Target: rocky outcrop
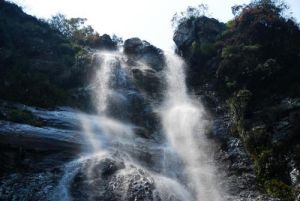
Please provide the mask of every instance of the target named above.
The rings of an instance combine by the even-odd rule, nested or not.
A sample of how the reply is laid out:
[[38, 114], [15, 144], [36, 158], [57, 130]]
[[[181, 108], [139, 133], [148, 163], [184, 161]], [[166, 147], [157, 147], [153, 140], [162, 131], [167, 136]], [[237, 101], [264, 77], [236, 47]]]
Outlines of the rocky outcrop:
[[195, 20], [187, 20], [180, 24], [178, 26], [173, 36], [173, 39], [178, 49], [180, 54], [182, 54], [186, 57], [191, 54], [193, 41], [194, 42], [196, 42], [200, 44], [200, 46], [205, 43], [214, 41], [216, 39], [217, 35], [221, 33], [225, 28], [225, 25], [217, 20], [213, 18], [209, 18], [205, 16], [201, 16], [203, 17], [196, 18]]
[[216, 50], [217, 45], [215, 44], [220, 35], [223, 33], [226, 27], [224, 23], [222, 23], [215, 19], [203, 16], [201, 17], [188, 19], [179, 24], [175, 31], [173, 36], [173, 40], [176, 45], [176, 50], [177, 54], [181, 55], [189, 65], [187, 69], [187, 84], [191, 87], [198, 88], [202, 87], [207, 84], [211, 86], [215, 84], [215, 73], [218, 63], [218, 57], [216, 57], [217, 49]]
[[100, 36], [98, 41], [95, 42], [94, 47], [95, 48], [101, 50], [115, 50], [117, 49], [117, 45], [116, 42], [114, 42], [108, 34], [103, 34], [105, 35]]
[[78, 132], [78, 118], [74, 111], [66, 108], [53, 111], [47, 111], [40, 109], [34, 108], [19, 104], [15, 104], [1, 101], [0, 108], [0, 147], [1, 152], [0, 157], [1, 161], [5, 161], [7, 162], [0, 167], [2, 176], [9, 172], [16, 172], [31, 171], [35, 172], [40, 171], [44, 168], [51, 168], [64, 163], [64, 160], [70, 160], [75, 157], [81, 151], [81, 147], [83, 144], [80, 132]]
[[108, 157], [103, 159], [104, 160], [97, 161], [97, 159], [91, 159], [82, 165], [77, 173], [74, 178], [74, 181], [71, 186], [71, 195], [75, 201], [88, 200], [101, 200], [105, 201], [118, 200], [135, 200], [133, 199], [149, 201], [154, 199], [154, 194], [153, 192], [155, 188], [154, 182], [150, 175], [143, 169], [132, 166], [127, 166], [123, 161], [116, 159], [116, 155], [112, 158]]
[[146, 41], [142, 41], [141, 39], [137, 38], [127, 39], [124, 43], [124, 52], [127, 57], [126, 63], [130, 67], [131, 71], [133, 77], [134, 85], [139, 88], [140, 91], [154, 102], [161, 100], [162, 96], [162, 89], [165, 84], [162, 79], [163, 75], [162, 71], [165, 65], [165, 59], [164, 54], [162, 50], [152, 45]]
[[182, 49], [191, 45], [192, 43], [196, 38], [194, 23], [191, 21], [187, 21], [187, 22], [179, 24], [179, 25], [175, 32], [173, 36], [173, 40], [175, 43], [178, 49]]
[[280, 201], [280, 199], [273, 198], [267, 195], [263, 194], [260, 190], [257, 178], [255, 172], [253, 164], [249, 155], [240, 139], [233, 137], [229, 131], [230, 121], [230, 117], [226, 115], [220, 113], [214, 117], [213, 126], [213, 139], [218, 142], [219, 146], [216, 153], [216, 159], [220, 172], [222, 172], [224, 178], [226, 178], [222, 184], [227, 193], [228, 198], [226, 199], [229, 201]]
[[140, 61], [148, 65], [155, 70], [158, 71], [162, 70], [162, 69], [164, 65], [164, 58], [162, 50], [159, 49], [152, 45], [146, 41], [142, 41], [141, 39], [137, 38], [130, 38], [132, 39], [127, 39], [124, 43], [124, 52], [129, 58], [131, 62], [138, 61]]

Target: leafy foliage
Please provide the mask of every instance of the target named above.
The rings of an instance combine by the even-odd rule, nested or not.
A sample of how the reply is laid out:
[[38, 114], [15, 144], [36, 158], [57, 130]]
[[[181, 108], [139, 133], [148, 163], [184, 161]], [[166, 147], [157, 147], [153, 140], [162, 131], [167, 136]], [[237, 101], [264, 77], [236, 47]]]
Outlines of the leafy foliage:
[[282, 198], [285, 201], [293, 201], [294, 199], [293, 193], [291, 187], [290, 187], [282, 182], [274, 179], [265, 182], [265, 188], [266, 188], [268, 193], [273, 196], [276, 197]]
[[[274, 196], [289, 200], [293, 197], [289, 173], [290, 169], [290, 161], [300, 161], [297, 152], [300, 142], [297, 136], [299, 132], [299, 116], [290, 119], [289, 115], [298, 114], [300, 109], [282, 109], [282, 101], [288, 98], [300, 99], [300, 29], [296, 22], [286, 14], [288, 8], [283, 1], [271, 0], [256, 0], [247, 5], [236, 5], [231, 9], [235, 17], [220, 29], [214, 29], [218, 23], [214, 19], [196, 15], [187, 17], [178, 24], [177, 29], [181, 29], [188, 18], [195, 26], [190, 29], [193, 41], [183, 46], [178, 46], [178, 52], [190, 63], [187, 77], [189, 86], [195, 91], [213, 91], [219, 99], [227, 104], [233, 123], [231, 130], [235, 136], [239, 136], [253, 159], [257, 176], [266, 192]], [[278, 129], [281, 122], [288, 121], [292, 128]], [[284, 138], [278, 138], [278, 133], [284, 133]]]
[[122, 43], [122, 39], [116, 36], [111, 39], [110, 35], [105, 34], [101, 36], [90, 26], [86, 24], [86, 18], [73, 18], [67, 19], [64, 15], [58, 14], [48, 21], [40, 20], [24, 13], [21, 8], [14, 4], [4, 1], [0, 1], [0, 98], [2, 99], [21, 102], [25, 104], [46, 107], [51, 107], [59, 105], [79, 105], [70, 97], [76, 87], [83, 87], [91, 75], [93, 69], [91, 55], [91, 48], [100, 49], [108, 49], [112, 50], [116, 49], [118, 44]]
[[[58, 14], [54, 16], [49, 20], [50, 27], [51, 26], [54, 30], [58, 30], [61, 33], [68, 39], [72, 42], [77, 44], [79, 45], [86, 46], [94, 48], [98, 48], [115, 49], [119, 43], [122, 43], [122, 38], [118, 37], [114, 35], [112, 40], [109, 35], [104, 35], [104, 37], [101, 37], [98, 32], [95, 31], [90, 25], [86, 25], [87, 19], [85, 18], [69, 18], [71, 19], [66, 18], [63, 14]], [[106, 41], [103, 41], [103, 39], [106, 40]], [[106, 44], [102, 44], [105, 43], [106, 42]]]
[[28, 104], [32, 104], [42, 106], [50, 106], [61, 103], [66, 103], [67, 89], [62, 83], [68, 83], [68, 75], [70, 68], [74, 63], [74, 58], [78, 49], [73, 46], [65, 37], [58, 32], [50, 28], [48, 24], [24, 13], [19, 7], [11, 3], [1, 1], [0, 4], [0, 82], [0, 98], [15, 101], [21, 101]]
[[179, 26], [178, 25], [186, 22], [200, 17], [203, 16], [207, 15], [208, 7], [206, 4], [201, 4], [196, 7], [193, 7], [189, 6], [186, 10], [186, 11], [178, 13], [175, 13], [171, 19], [172, 25], [175, 29]]

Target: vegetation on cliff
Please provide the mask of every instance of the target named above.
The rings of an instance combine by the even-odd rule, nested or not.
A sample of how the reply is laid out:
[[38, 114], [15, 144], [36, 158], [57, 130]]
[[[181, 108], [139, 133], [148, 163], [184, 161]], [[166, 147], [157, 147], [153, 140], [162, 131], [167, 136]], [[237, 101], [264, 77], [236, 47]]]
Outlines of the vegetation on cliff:
[[266, 0], [256, 0], [247, 5], [234, 6], [232, 10], [235, 15], [234, 19], [224, 24], [215, 19], [200, 15], [192, 17], [187, 15], [178, 23], [174, 36], [174, 40], [177, 45], [177, 52], [183, 56], [189, 63], [188, 76], [188, 83], [192, 90], [208, 92], [213, 91], [220, 100], [227, 105], [232, 118], [232, 134], [240, 137], [252, 157], [261, 186], [266, 192], [276, 197], [280, 197], [286, 200], [292, 200], [297, 193], [297, 187], [300, 178], [292, 178], [291, 173], [295, 168], [299, 170], [299, 158], [300, 104], [299, 100], [300, 96], [300, 31], [299, 26], [294, 19], [286, 15], [287, 5], [280, 1]]
[[111, 40], [110, 36], [105, 34], [101, 36], [93, 30], [92, 26], [85, 25], [86, 18], [74, 18], [68, 19], [62, 15], [55, 16], [48, 21], [40, 20], [24, 13], [21, 8], [14, 4], [4, 1], [0, 1], [0, 99], [15, 101], [31, 105], [46, 107], [50, 107], [60, 105], [79, 105], [71, 96], [72, 92], [76, 88], [83, 87], [85, 82], [90, 75], [92, 68], [91, 63], [90, 52], [94, 49], [115, 49], [121, 39], [115, 36]]
[[[293, 200], [300, 190], [299, 177], [300, 161], [300, 57], [300, 32], [299, 25], [290, 17], [286, 15], [287, 6], [282, 1], [268, 0], [256, 0], [247, 5], [238, 5], [231, 8], [235, 18], [226, 23], [205, 16], [208, 7], [202, 5], [197, 8], [189, 7], [187, 12], [174, 16], [173, 21], [175, 29], [174, 40], [177, 46], [177, 52], [184, 57], [189, 64], [187, 75], [188, 84], [191, 90], [213, 94], [226, 106], [232, 120], [231, 133], [241, 139], [253, 161], [254, 167], [262, 189], [269, 194], [287, 201]], [[104, 49], [115, 50], [122, 39], [115, 36], [111, 37], [105, 34], [101, 36], [90, 26], [85, 24], [87, 19], [81, 18], [67, 18], [60, 14], [55, 16], [48, 21], [39, 20], [24, 13], [17, 5], [0, 0], [0, 99], [14, 101], [36, 106], [49, 107], [61, 105], [68, 105], [79, 106], [80, 104], [73, 96], [76, 89], [83, 87], [93, 71], [91, 52], [95, 49]], [[148, 43], [136, 38], [125, 41], [125, 53], [135, 59], [142, 59], [151, 66], [155, 66], [157, 71], [162, 70], [163, 57], [162, 52]], [[19, 123], [27, 123], [38, 126], [43, 125], [42, 121], [27, 111], [19, 109], [12, 109], [0, 114], [0, 118]], [[152, 79], [145, 79], [137, 69], [135, 75], [140, 84], [153, 94], [159, 89]], [[145, 121], [141, 118], [134, 121]]]

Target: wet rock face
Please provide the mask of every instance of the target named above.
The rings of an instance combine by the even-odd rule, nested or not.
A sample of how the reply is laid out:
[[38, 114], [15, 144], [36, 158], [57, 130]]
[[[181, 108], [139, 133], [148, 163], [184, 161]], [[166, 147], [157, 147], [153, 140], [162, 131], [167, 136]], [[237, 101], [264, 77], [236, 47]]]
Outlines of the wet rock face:
[[71, 184], [71, 188], [70, 189], [72, 197], [76, 200], [115, 200], [115, 196], [112, 192], [108, 190], [110, 186], [109, 182], [114, 173], [119, 170], [125, 167], [123, 162], [114, 160], [110, 158], [107, 158], [101, 161], [94, 159], [89, 159], [82, 164], [79, 171], [75, 176]]
[[142, 63], [127, 64], [127, 63], [122, 62], [117, 65], [112, 74], [112, 77], [109, 85], [113, 90], [110, 94], [108, 98], [108, 104], [106, 113], [110, 116], [123, 121], [130, 122], [148, 132], [149, 133], [144, 132], [144, 134], [139, 136], [149, 137], [157, 128], [158, 124], [158, 115], [153, 112], [152, 107], [154, 103], [159, 101], [161, 97], [162, 99], [161, 89], [163, 85], [160, 78], [161, 73], [154, 70], [149, 67], [145, 68]]
[[[259, 186], [258, 179], [255, 173], [255, 168], [252, 160], [250, 156], [245, 147], [245, 145], [238, 137], [234, 137], [230, 129], [231, 125], [231, 117], [227, 114], [223, 108], [215, 109], [217, 108], [215, 105], [213, 112], [215, 114], [212, 125], [212, 138], [217, 141], [218, 147], [216, 149], [215, 160], [219, 169], [219, 173], [223, 175], [222, 177], [226, 179], [222, 182], [222, 186], [226, 189], [227, 195], [226, 201], [281, 201], [281, 199], [271, 197], [267, 195], [262, 192]], [[218, 101], [212, 96], [213, 101], [212, 105], [216, 104]]]
[[162, 70], [164, 65], [164, 60], [163, 51], [147, 42], [148, 41], [142, 41], [141, 39], [137, 38], [130, 38], [132, 39], [127, 39], [124, 43], [124, 52], [129, 58], [133, 63], [135, 60], [139, 60], [145, 63], [155, 70], [158, 71]]
[[112, 50], [116, 50], [117, 48], [117, 47], [116, 43], [112, 40], [110, 36], [106, 34], [105, 34], [101, 36], [100, 37], [98, 42], [97, 40], [96, 47], [96, 48], [101, 49]]
[[157, 104], [162, 101], [164, 95], [163, 94], [164, 89], [165, 85], [165, 81], [163, 78], [163, 74], [161, 71], [157, 71], [147, 66], [141, 66], [137, 64], [135, 64], [129, 68], [131, 68], [132, 81], [133, 79], [134, 84], [139, 92], [139, 94], [150, 100], [152, 104]]
[[143, 41], [141, 39], [137, 38], [130, 38], [132, 39], [127, 39], [124, 43], [124, 49], [125, 53], [130, 54], [139, 54], [140, 52], [141, 49], [142, 51], [144, 44], [143, 46]]
[[87, 200], [92, 201], [115, 201], [120, 200], [129, 201], [133, 200], [148, 201], [153, 200], [153, 191], [155, 188], [154, 182], [150, 175], [146, 173], [143, 169], [138, 168], [128, 164], [125, 165], [123, 161], [116, 159], [108, 158], [102, 159], [104, 160], [91, 159], [85, 162], [82, 166], [79, 171], [74, 178], [73, 182], [71, 185], [71, 194], [74, 200], [75, 201]]
[[228, 125], [229, 121], [228, 117], [224, 116], [219, 116], [214, 119], [213, 132], [214, 137], [221, 145], [216, 154], [216, 160], [218, 164], [218, 167], [223, 167], [220, 170], [226, 179], [222, 184], [227, 193], [226, 201], [282, 201], [279, 199], [273, 198], [260, 192], [258, 185], [257, 178], [254, 171], [254, 167], [252, 163], [251, 159], [244, 146], [240, 140], [232, 136], [228, 131]]
[[34, 173], [54, 168], [65, 163], [66, 160], [70, 160], [76, 157], [81, 150], [82, 144], [78, 124], [78, 120], [73, 110], [63, 109], [58, 109], [55, 111], [48, 111], [27, 106], [3, 101], [0, 101], [0, 161], [6, 162], [0, 165], [0, 176], [4, 176], [10, 173], [21, 172], [32, 172]]
[[55, 182], [58, 178], [59, 175], [49, 171], [44, 171], [43, 173], [27, 174], [19, 174], [21, 173], [12, 174], [6, 177], [1, 177], [0, 188], [0, 200], [3, 201], [13, 200], [20, 201], [41, 201], [39, 200], [50, 201], [49, 197], [52, 193], [55, 188], [56, 182]]
[[[82, 144], [82, 138], [77, 136], [79, 128], [79, 120], [76, 114], [73, 110], [65, 108], [59, 108], [55, 111], [49, 111], [31, 107], [20, 105], [25, 111], [31, 111], [34, 116], [39, 118], [44, 122], [42, 127], [36, 127], [32, 125], [8, 122], [0, 120], [0, 148], [1, 152], [0, 157], [1, 160], [6, 162], [0, 166], [1, 173], [0, 190], [0, 200], [30, 200], [34, 201], [47, 200], [58, 200], [62, 197], [56, 197], [56, 192], [60, 189], [59, 182], [64, 175], [65, 165], [77, 158]], [[153, 200], [153, 191], [155, 187], [153, 180], [150, 175], [145, 169], [127, 164], [116, 156], [112, 156], [98, 159], [96, 158], [91, 158], [77, 164], [79, 169], [74, 178], [67, 176], [72, 179], [70, 183], [71, 197], [75, 200], [99, 200], [103, 201], [124, 200]], [[161, 150], [156, 150], [152, 157], [150, 150], [146, 150], [145, 143], [147, 143], [147, 133], [141, 131], [138, 135], [144, 139], [137, 148], [128, 144], [119, 144], [120, 150], [124, 150], [140, 160], [155, 166], [160, 159], [154, 157], [160, 157]], [[16, 108], [13, 104], [8, 107]], [[9, 110], [5, 107], [4, 111]]]

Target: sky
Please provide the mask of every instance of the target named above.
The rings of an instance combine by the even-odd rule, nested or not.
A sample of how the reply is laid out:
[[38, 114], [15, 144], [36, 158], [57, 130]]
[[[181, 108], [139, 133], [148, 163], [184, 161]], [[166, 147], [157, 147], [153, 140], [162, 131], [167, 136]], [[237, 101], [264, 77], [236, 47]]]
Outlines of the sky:
[[[78, 17], [87, 18], [88, 22], [95, 30], [101, 34], [106, 33], [111, 35], [115, 34], [125, 39], [133, 37], [138, 37], [149, 42], [158, 47], [164, 49], [171, 49], [174, 45], [172, 40], [173, 30], [171, 23], [172, 16], [177, 12], [185, 11], [188, 6], [196, 6], [202, 3], [207, 4], [210, 16], [219, 20], [225, 22], [233, 18], [231, 11], [233, 5], [248, 3], [251, 0], [83, 0], [27, 0], [11, 0], [23, 8], [26, 13], [33, 15], [39, 18], [47, 19], [60, 12], [68, 17]], [[299, 24], [300, 20], [300, 0], [286, 0], [293, 15]]]

